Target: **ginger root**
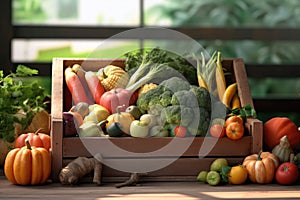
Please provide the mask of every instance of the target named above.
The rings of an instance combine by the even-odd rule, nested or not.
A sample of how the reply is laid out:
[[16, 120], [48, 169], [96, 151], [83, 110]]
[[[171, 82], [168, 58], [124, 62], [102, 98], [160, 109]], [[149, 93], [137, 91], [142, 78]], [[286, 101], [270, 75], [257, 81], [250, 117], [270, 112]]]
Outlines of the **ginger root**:
[[95, 158], [78, 157], [67, 165], [67, 166], [62, 169], [59, 175], [59, 179], [62, 184], [69, 185], [73, 185], [78, 183], [79, 179], [89, 173], [93, 170], [94, 170], [93, 184], [94, 182], [98, 185], [102, 184], [101, 183], [102, 163]]
[[133, 186], [137, 184], [140, 180], [141, 176], [144, 176], [148, 174], [146, 173], [132, 173], [129, 179], [124, 182], [116, 184], [115, 185], [116, 188], [120, 188], [126, 186]]

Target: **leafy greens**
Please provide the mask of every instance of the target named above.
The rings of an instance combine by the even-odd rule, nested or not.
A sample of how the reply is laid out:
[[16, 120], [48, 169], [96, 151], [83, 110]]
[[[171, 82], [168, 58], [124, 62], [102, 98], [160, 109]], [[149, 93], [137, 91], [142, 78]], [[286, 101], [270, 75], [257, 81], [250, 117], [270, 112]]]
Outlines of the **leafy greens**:
[[39, 85], [38, 81], [25, 81], [23, 80], [30, 76], [37, 75], [38, 73], [37, 69], [32, 69], [23, 65], [19, 65], [17, 68], [15, 73], [12, 72], [6, 76], [5, 76], [3, 71], [0, 71], [0, 138], [7, 142], [13, 142], [15, 139], [15, 128], [14, 124], [19, 122], [22, 126], [22, 129], [24, 129], [30, 124], [33, 117], [40, 109], [45, 107], [44, 101], [47, 96], [45, 89]]

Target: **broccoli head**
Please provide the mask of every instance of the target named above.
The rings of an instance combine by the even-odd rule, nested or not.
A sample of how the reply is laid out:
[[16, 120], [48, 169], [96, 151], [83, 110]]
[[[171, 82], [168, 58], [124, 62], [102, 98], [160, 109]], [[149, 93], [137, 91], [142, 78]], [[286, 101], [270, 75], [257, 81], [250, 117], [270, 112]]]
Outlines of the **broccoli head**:
[[161, 82], [160, 85], [164, 86], [167, 89], [173, 92], [174, 93], [178, 91], [184, 90], [188, 90], [190, 89], [190, 85], [189, 82], [188, 82], [182, 78], [178, 77], [173, 77], [168, 79], [167, 79]]
[[160, 96], [159, 99], [160, 97], [160, 103], [163, 107], [167, 107], [167, 106], [171, 105], [172, 95], [173, 97], [173, 92], [169, 91], [171, 90], [166, 89]]
[[164, 87], [159, 85], [159, 86], [155, 88], [150, 90], [145, 93], [140, 94], [138, 98], [136, 103], [138, 107], [142, 112], [142, 113], [146, 113], [149, 109], [149, 107], [153, 105], [160, 104], [160, 96], [164, 91]]
[[169, 106], [162, 109], [161, 112], [160, 118], [164, 125], [171, 124], [180, 124], [184, 126], [188, 126], [193, 119], [193, 115], [194, 115], [193, 109], [188, 107], [176, 105], [172, 106]]
[[194, 109], [195, 114], [193, 119], [189, 126], [188, 127], [189, 132], [193, 135], [196, 136], [205, 136], [207, 133], [210, 123], [211, 118], [210, 113], [211, 112], [207, 111], [208, 110], [202, 107], [199, 107], [199, 111], [198, 109], [196, 110]]
[[209, 91], [204, 88], [205, 87], [191, 86], [190, 91], [193, 92], [196, 97], [198, 101], [198, 105], [199, 107], [203, 107], [209, 110], [208, 111], [212, 110], [211, 109], [211, 99]]
[[174, 94], [171, 101], [172, 105], [178, 105], [185, 106], [193, 108], [194, 107], [198, 107], [198, 101], [194, 93], [190, 91], [184, 90], [183, 90], [175, 93]]

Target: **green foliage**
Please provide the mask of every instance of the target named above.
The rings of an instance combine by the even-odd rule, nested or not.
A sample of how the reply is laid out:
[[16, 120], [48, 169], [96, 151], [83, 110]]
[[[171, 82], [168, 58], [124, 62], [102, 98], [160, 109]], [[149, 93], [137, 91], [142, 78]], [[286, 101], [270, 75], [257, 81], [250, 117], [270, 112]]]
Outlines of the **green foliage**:
[[11, 73], [5, 77], [3, 71], [0, 71], [0, 138], [2, 138], [6, 141], [10, 142], [14, 141], [15, 132], [14, 123], [20, 123], [22, 126], [22, 128], [26, 128], [31, 121], [35, 113], [40, 109], [45, 107], [44, 101], [47, 96], [45, 89], [41, 87], [37, 81], [29, 82], [23, 81], [22, 77], [28, 77], [37, 74], [38, 72], [37, 70], [28, 68], [28, 67], [20, 65], [17, 69], [15, 73]]
[[[294, 0], [273, 0], [255, 1], [255, 3], [251, 0], [203, 0], [193, 1], [167, 0], [151, 8], [147, 12], [147, 16], [158, 24], [160, 20], [166, 20], [171, 22], [171, 26], [188, 27], [226, 27], [233, 28], [250, 27], [254, 28], [257, 27], [270, 28], [275, 27], [290, 28], [299, 27], [300, 23], [300, 13], [298, 8], [300, 7], [300, 1]], [[212, 41], [199, 41], [207, 51], [212, 52], [217, 49], [224, 53], [224, 57], [242, 57], [246, 62], [257, 63], [275, 63], [300, 62], [299, 57], [297, 53], [300, 49], [300, 44], [293, 42], [284, 42], [248, 41], [225, 41], [216, 40]]]
[[[128, 86], [133, 85], [136, 81], [149, 74], [149, 71], [154, 71], [151, 69], [160, 68], [164, 68], [168, 67], [176, 70], [179, 74], [175, 76], [181, 75], [185, 77], [189, 82], [191, 84], [196, 84], [197, 82], [196, 69], [192, 64], [188, 62], [188, 58], [184, 58], [181, 56], [166, 50], [156, 47], [158, 48], [154, 48], [132, 51], [129, 52], [124, 55], [126, 59], [125, 64], [125, 70], [132, 74], [133, 74], [129, 81]], [[164, 71], [167, 73], [162, 73], [163, 77], [160, 78], [169, 78], [165, 76], [173, 77], [168, 74], [175, 70]], [[156, 78], [157, 78], [162, 75], [157, 75]]]

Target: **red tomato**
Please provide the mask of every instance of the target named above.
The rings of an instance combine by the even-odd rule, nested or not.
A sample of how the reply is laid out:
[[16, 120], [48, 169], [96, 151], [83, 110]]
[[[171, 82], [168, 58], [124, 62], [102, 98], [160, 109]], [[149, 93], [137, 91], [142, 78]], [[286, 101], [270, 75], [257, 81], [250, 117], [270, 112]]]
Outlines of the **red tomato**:
[[187, 131], [186, 127], [178, 125], [174, 128], [174, 134], [177, 138], [178, 137], [182, 138], [186, 136], [188, 131]]
[[210, 132], [211, 136], [218, 138], [222, 138], [223, 137], [226, 135], [226, 131], [224, 126], [220, 124], [213, 124], [210, 128]]
[[238, 140], [242, 138], [244, 134], [244, 125], [238, 122], [233, 122], [229, 124], [226, 128], [226, 134], [228, 138], [234, 140]]
[[277, 183], [284, 185], [290, 185], [295, 183], [298, 179], [299, 175], [299, 171], [297, 166], [293, 163], [289, 162], [285, 162], [280, 165], [276, 171], [275, 176]]
[[227, 127], [230, 123], [235, 122], [239, 122], [237, 123], [243, 124], [243, 120], [241, 116], [234, 115], [229, 117], [228, 117], [225, 122], [225, 127]]
[[125, 112], [126, 108], [130, 105], [134, 104], [136, 100], [136, 95], [134, 95], [128, 90], [122, 88], [118, 88], [106, 92], [101, 96], [99, 104], [104, 107], [112, 113], [116, 113], [117, 111], [116, 109], [118, 105], [119, 106], [126, 105], [118, 111]]

